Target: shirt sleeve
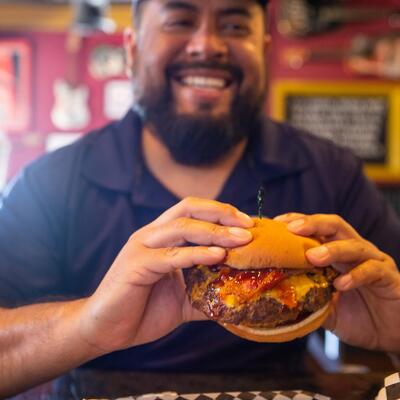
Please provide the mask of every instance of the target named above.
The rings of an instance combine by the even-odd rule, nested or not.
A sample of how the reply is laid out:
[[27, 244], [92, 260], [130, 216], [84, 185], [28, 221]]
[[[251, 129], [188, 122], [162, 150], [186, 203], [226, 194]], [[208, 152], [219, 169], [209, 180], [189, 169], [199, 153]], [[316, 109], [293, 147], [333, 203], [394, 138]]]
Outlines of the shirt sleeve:
[[340, 214], [358, 231], [361, 236], [375, 244], [379, 249], [393, 257], [396, 262], [398, 267], [400, 267], [400, 221], [399, 217], [393, 209], [387, 202], [375, 184], [364, 175], [361, 162], [349, 153], [345, 152], [341, 159], [332, 164], [336, 167], [336, 174], [339, 174], [335, 180], [338, 187], [336, 191]]
[[0, 204], [0, 306], [14, 306], [48, 299], [52, 295], [60, 294], [63, 290], [62, 285], [63, 280], [61, 264], [62, 256], [62, 221], [58, 216], [57, 208], [62, 205], [57, 203], [57, 190], [54, 190], [51, 176], [44, 174], [37, 174], [37, 169], [28, 166], [14, 181], [5, 192]]

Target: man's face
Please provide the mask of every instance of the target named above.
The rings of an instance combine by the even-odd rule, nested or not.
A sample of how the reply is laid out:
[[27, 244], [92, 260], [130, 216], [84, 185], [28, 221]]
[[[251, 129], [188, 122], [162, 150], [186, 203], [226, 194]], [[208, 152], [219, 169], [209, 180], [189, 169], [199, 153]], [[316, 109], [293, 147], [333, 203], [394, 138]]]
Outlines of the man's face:
[[[129, 50], [136, 103], [146, 122], [153, 126], [156, 134], [161, 138], [178, 161], [195, 164], [214, 161], [240, 140], [248, 135], [249, 126], [261, 111], [266, 88], [265, 53], [267, 40], [264, 31], [264, 12], [254, 0], [148, 0], [143, 3], [140, 25], [137, 29], [135, 38], [130, 38]], [[189, 155], [194, 161], [179, 160], [180, 156], [175, 156], [173, 146], [187, 147], [178, 151]], [[195, 148], [202, 148], [202, 155], [196, 158]], [[214, 156], [211, 147], [216, 148]]]

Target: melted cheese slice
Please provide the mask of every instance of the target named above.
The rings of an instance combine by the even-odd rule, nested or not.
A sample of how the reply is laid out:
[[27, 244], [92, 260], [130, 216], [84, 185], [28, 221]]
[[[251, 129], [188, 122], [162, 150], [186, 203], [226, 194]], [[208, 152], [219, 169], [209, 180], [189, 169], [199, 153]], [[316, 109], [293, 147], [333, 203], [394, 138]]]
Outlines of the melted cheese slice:
[[[322, 273], [314, 273], [312, 278], [304, 274], [289, 276], [275, 286], [274, 288], [265, 291], [250, 301], [255, 301], [263, 296], [272, 298], [289, 307], [296, 307], [298, 303], [303, 301], [311, 288], [324, 288], [328, 287], [328, 282]], [[207, 286], [213, 282], [218, 276], [218, 272], [211, 272], [209, 268], [201, 265], [201, 268], [207, 280], [200, 285], [195, 285], [192, 295], [193, 299], [199, 299]], [[243, 300], [230, 293], [226, 293], [226, 295], [221, 295], [224, 291], [219, 288], [216, 291], [220, 293], [221, 299], [228, 308], [244, 306]]]
[[[318, 275], [318, 279], [314, 280], [304, 274], [300, 275], [294, 275], [287, 278], [275, 287], [262, 293], [260, 297], [264, 296], [272, 298], [289, 307], [296, 307], [298, 303], [304, 301], [307, 294], [312, 288], [324, 288], [328, 287], [328, 282], [322, 274]], [[231, 308], [243, 305], [242, 301], [232, 294], [225, 296], [222, 299], [226, 306]], [[256, 298], [252, 300], [257, 300]]]
[[[306, 275], [302, 274], [303, 275], [294, 275], [287, 278], [282, 282], [272, 289], [264, 293], [268, 296], [275, 299], [288, 306], [296, 306], [298, 302], [300, 302], [304, 300], [308, 292], [313, 288], [324, 288], [328, 287], [328, 282], [322, 274], [318, 276], [318, 281], [312, 279]], [[293, 296], [288, 296], [288, 293]]]

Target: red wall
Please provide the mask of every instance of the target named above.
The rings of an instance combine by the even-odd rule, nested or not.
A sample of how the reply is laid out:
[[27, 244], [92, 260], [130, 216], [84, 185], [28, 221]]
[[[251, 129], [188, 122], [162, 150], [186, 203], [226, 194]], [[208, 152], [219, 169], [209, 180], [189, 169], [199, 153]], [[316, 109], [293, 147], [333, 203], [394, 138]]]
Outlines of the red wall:
[[[0, 35], [0, 40], [5, 37], [23, 37], [32, 45], [32, 86], [31, 93], [32, 115], [30, 123], [24, 132], [9, 134], [13, 150], [8, 176], [14, 175], [20, 167], [44, 152], [46, 138], [49, 133], [57, 131], [51, 122], [50, 113], [54, 103], [53, 86], [55, 80], [65, 76], [68, 63], [65, 48], [65, 34], [55, 33], [9, 33]], [[285, 38], [277, 32], [276, 23], [276, 2], [273, 1], [273, 11], [271, 19], [271, 31], [273, 38], [271, 58], [269, 62], [272, 80], [289, 78], [302, 79], [355, 79], [354, 75], [347, 70], [342, 60], [306, 64], [298, 70], [291, 69], [281, 60], [286, 49], [295, 47], [309, 49], [349, 49], [351, 42], [356, 35], [361, 33], [373, 36], [377, 36], [393, 29], [384, 18], [367, 23], [356, 23], [345, 25], [334, 31], [323, 33], [309, 38]], [[95, 80], [88, 71], [87, 66], [90, 50], [102, 43], [118, 46], [122, 45], [122, 39], [120, 34], [108, 36], [100, 35], [85, 39], [79, 58], [79, 77], [88, 87], [90, 91], [89, 105], [92, 116], [90, 123], [85, 127], [84, 132], [102, 125], [107, 121], [103, 114], [103, 87], [104, 81]], [[360, 1], [354, 0], [346, 2], [353, 5], [360, 4], [367, 4], [368, 6], [387, 7], [393, 6], [400, 9], [400, 0], [376, 0]], [[396, 29], [400, 30], [400, 24]], [[124, 78], [122, 74], [119, 78]]]
[[[50, 114], [54, 104], [54, 95], [53, 88], [55, 80], [64, 78], [69, 61], [65, 49], [66, 35], [61, 33], [9, 33], [0, 35], [0, 39], [7, 39], [21, 38], [28, 41], [32, 49], [32, 59], [30, 100], [31, 108], [30, 122], [26, 130], [22, 132], [13, 132], [8, 134], [12, 145], [12, 157], [8, 175], [12, 176], [24, 165], [44, 152], [46, 138], [49, 133], [60, 132], [52, 123]], [[120, 34], [110, 36], [100, 35], [84, 39], [78, 61], [78, 77], [80, 82], [85, 84], [89, 90], [89, 108], [91, 112], [91, 122], [82, 130], [87, 131], [100, 126], [109, 121], [103, 114], [103, 85], [106, 80], [97, 80], [92, 77], [87, 68], [90, 50], [99, 44], [108, 44], [114, 46], [122, 46], [122, 38]], [[125, 79], [122, 75], [113, 78]], [[74, 132], [72, 129], [67, 132]]]

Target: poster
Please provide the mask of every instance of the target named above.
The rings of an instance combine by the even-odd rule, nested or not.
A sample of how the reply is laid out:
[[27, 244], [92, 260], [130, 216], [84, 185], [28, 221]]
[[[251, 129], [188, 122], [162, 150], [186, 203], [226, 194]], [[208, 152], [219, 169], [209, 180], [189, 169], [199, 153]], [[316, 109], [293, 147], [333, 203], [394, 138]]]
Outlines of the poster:
[[0, 41], [0, 129], [7, 133], [23, 132], [28, 127], [30, 120], [31, 75], [31, 50], [28, 42], [22, 39], [5, 39]]
[[400, 176], [400, 117], [400, 87], [383, 82], [337, 81], [297, 80], [282, 80], [274, 83], [272, 90], [275, 101], [272, 107], [272, 115], [275, 119], [287, 121], [293, 126], [321, 137], [332, 141], [337, 145], [348, 148], [357, 156], [365, 162], [367, 174], [377, 182], [388, 183], [399, 180]]

